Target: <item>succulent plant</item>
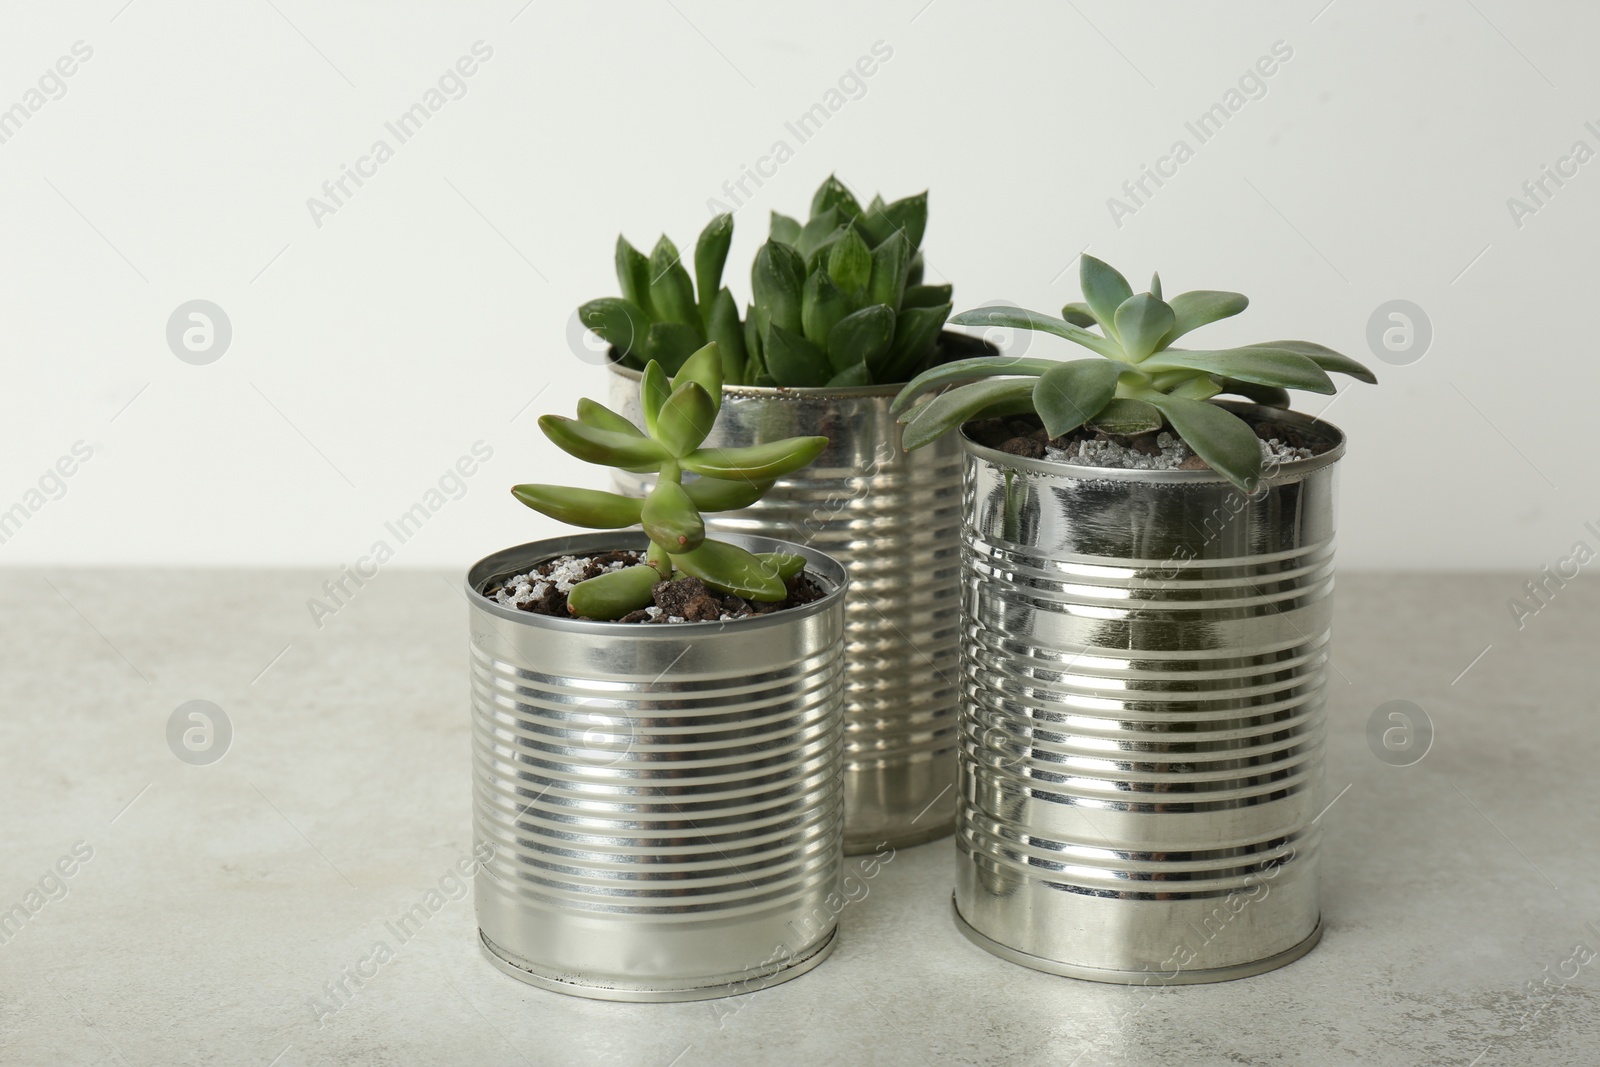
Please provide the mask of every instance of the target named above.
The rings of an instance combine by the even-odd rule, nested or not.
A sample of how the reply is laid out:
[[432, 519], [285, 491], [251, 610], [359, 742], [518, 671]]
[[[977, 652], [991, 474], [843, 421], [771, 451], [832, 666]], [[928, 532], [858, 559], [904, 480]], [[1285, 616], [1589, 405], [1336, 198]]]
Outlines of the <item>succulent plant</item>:
[[919, 249], [927, 218], [926, 192], [887, 204], [877, 196], [864, 210], [846, 187], [831, 175], [815, 192], [806, 224], [773, 212], [769, 239], [759, 250], [752, 269], [753, 305], [746, 310], [745, 331], [748, 382], [792, 387], [888, 384], [906, 381], [928, 364], [952, 305], [950, 285], [921, 285], [922, 263]]
[[759, 500], [778, 477], [808, 465], [828, 443], [826, 437], [796, 437], [745, 447], [703, 448], [720, 409], [723, 383], [723, 357], [714, 341], [693, 352], [670, 378], [659, 361], [646, 362], [641, 378], [642, 430], [623, 416], [589, 399], [579, 400], [576, 419], [544, 414], [539, 421], [542, 432], [561, 449], [585, 461], [658, 475], [650, 494], [640, 499], [604, 491], [538, 484], [516, 485], [511, 492], [524, 504], [562, 522], [595, 529], [622, 529], [641, 524], [650, 541], [645, 562], [575, 583], [568, 596], [569, 610], [575, 615], [604, 620], [616, 619], [651, 604], [656, 583], [688, 574], [713, 589], [761, 602], [781, 602], [788, 595], [785, 581], [804, 569], [804, 557], [781, 553], [754, 554], [738, 546], [706, 537], [702, 512], [741, 509]]
[[619, 235], [614, 265], [623, 296], [597, 299], [580, 306], [579, 320], [613, 347], [624, 365], [638, 370], [653, 359], [670, 375], [707, 342], [717, 343], [726, 383], [791, 387], [890, 384], [905, 381], [928, 364], [952, 305], [950, 285], [921, 285], [923, 266], [919, 249], [927, 219], [926, 192], [888, 203], [876, 196], [864, 210], [842, 182], [831, 176], [817, 189], [805, 224], [774, 211], [768, 237], [752, 266], [753, 301], [742, 321], [730, 290], [720, 283], [734, 229], [731, 214], [716, 215], [697, 238], [692, 279], [674, 244], [663, 234], [648, 259]]
[[677, 373], [689, 357], [711, 341], [719, 345], [725, 381], [743, 381], [745, 358], [744, 334], [735, 300], [721, 279], [733, 233], [733, 219], [729, 213], [715, 216], [700, 233], [694, 253], [695, 276], [692, 280], [676, 246], [663, 234], [647, 259], [620, 234], [615, 249], [615, 269], [623, 296], [593, 300], [579, 307], [579, 320], [617, 350], [623, 364], [639, 371], [652, 359], [670, 375]]
[[[955, 361], [924, 372], [906, 386], [892, 406], [905, 424], [904, 447], [916, 448], [973, 419], [997, 415], [1036, 413], [1052, 439], [1084, 427], [1111, 434], [1138, 435], [1169, 427], [1201, 458], [1238, 487], [1252, 491], [1260, 477], [1263, 462], [1258, 439], [1248, 423], [1208, 399], [1230, 393], [1269, 407], [1288, 408], [1290, 388], [1330, 394], [1336, 391], [1328, 372], [1342, 373], [1372, 384], [1376, 376], [1359, 362], [1321, 345], [1304, 341], [1272, 341], [1225, 349], [1197, 350], [1171, 348], [1172, 343], [1196, 328], [1243, 312], [1249, 301], [1243, 294], [1206, 290], [1186, 292], [1164, 301], [1159, 276], [1153, 276], [1149, 292], [1136, 294], [1120, 272], [1086, 253], [1080, 259], [1080, 282], [1085, 301], [1066, 304], [1060, 318], [1012, 307], [988, 307], [960, 313], [952, 323], [1038, 330], [1070, 340], [1105, 358], [1063, 361], [1035, 358], [990, 357]], [[947, 385], [955, 385], [914, 410], [911, 405], [920, 395]]]

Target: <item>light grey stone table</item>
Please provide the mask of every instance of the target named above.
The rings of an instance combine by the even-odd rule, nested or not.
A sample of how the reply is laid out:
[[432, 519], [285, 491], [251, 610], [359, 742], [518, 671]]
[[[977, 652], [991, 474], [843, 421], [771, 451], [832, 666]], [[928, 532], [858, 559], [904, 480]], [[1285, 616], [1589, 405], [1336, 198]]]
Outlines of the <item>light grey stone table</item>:
[[[1048, 977], [1001, 962], [963, 940], [948, 915], [953, 851], [948, 840], [901, 852], [870, 881], [867, 897], [845, 909], [839, 951], [811, 976], [739, 999], [679, 1005], [613, 1005], [537, 991], [498, 973], [478, 953], [471, 906], [453, 872], [471, 850], [463, 604], [452, 576], [384, 571], [317, 628], [305, 604], [328, 575], [305, 572], [0, 570], [4, 663], [0, 725], [0, 908], [29, 914], [0, 929], [0, 1064], [621, 1064], [661, 1067], [709, 1064], [1218, 1064], [1591, 1065], [1600, 1063], [1600, 960], [1572, 963], [1577, 945], [1600, 950], [1600, 646], [1600, 584], [1571, 583], [1519, 629], [1507, 603], [1528, 576], [1344, 576], [1340, 584], [1331, 695], [1322, 946], [1289, 968], [1236, 983], [1146, 991]], [[1368, 718], [1389, 700], [1413, 701], [1433, 722], [1432, 750], [1410, 767], [1383, 763], [1367, 742]], [[174, 709], [197, 698], [222, 707], [234, 731], [224, 757], [206, 766], [180, 762], [166, 739]], [[421, 904], [428, 920], [405, 941], [387, 924]], [[343, 981], [350, 995], [335, 1006], [324, 985]]]

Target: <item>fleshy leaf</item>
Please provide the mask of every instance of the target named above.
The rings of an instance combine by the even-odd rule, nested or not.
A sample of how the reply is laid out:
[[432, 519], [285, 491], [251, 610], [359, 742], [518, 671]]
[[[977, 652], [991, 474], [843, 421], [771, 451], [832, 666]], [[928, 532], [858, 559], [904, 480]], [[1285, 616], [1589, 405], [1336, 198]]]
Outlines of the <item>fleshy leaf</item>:
[[907, 451], [928, 444], [972, 419], [995, 404], [1021, 399], [1030, 402], [1036, 379], [1030, 377], [1018, 379], [990, 379], [964, 385], [946, 392], [918, 408], [904, 428], [902, 444]]
[[804, 467], [817, 457], [827, 445], [828, 438], [820, 436], [789, 438], [757, 445], [721, 448], [703, 448], [681, 459], [683, 469], [708, 477], [754, 481], [770, 480]]
[[640, 521], [651, 540], [670, 553], [687, 552], [699, 547], [704, 541], [704, 522], [691, 498], [679, 483], [664, 478], [659, 480], [642, 503]]
[[1174, 323], [1161, 340], [1161, 347], [1169, 345], [1178, 338], [1199, 327], [1238, 314], [1247, 308], [1249, 302], [1247, 297], [1242, 294], [1224, 291], [1198, 290], [1179, 294], [1170, 302], [1175, 318]]
[[764, 340], [763, 349], [768, 372], [780, 386], [795, 388], [823, 386], [831, 375], [827, 357], [824, 352], [799, 333], [788, 330], [774, 322], [767, 329]]
[[614, 620], [649, 606], [653, 601], [653, 588], [662, 578], [653, 566], [639, 564], [616, 571], [602, 574], [575, 584], [568, 594], [568, 610], [575, 616], [606, 621]]
[[712, 341], [691, 355], [684, 363], [670, 381], [671, 390], [675, 390], [687, 382], [696, 382], [707, 392], [713, 403], [713, 420], [720, 409], [724, 381], [723, 360], [716, 342]]
[[602, 491], [541, 484], [525, 484], [512, 487], [512, 494], [526, 506], [559, 521], [578, 526], [597, 529], [623, 529], [640, 523], [642, 501], [638, 498]]
[[1131, 436], [1158, 431], [1164, 424], [1164, 417], [1158, 409], [1144, 401], [1127, 398], [1113, 398], [1087, 423], [1093, 429], [1111, 434]]
[[835, 211], [841, 221], [849, 221], [862, 213], [858, 202], [848, 188], [834, 176], [830, 175], [819, 187], [814, 194], [810, 209], [811, 216], [815, 217], [830, 210]]
[[681, 457], [695, 451], [707, 437], [716, 419], [717, 409], [712, 397], [700, 383], [692, 380], [683, 382], [675, 387], [662, 407], [658, 417], [655, 438], [673, 457]]
[[583, 325], [625, 356], [643, 357], [651, 323], [648, 315], [630, 300], [619, 298], [601, 298], [586, 303], [579, 308], [579, 318]]
[[1062, 307], [1062, 318], [1070, 324], [1085, 328], [1098, 325], [1098, 321], [1087, 304], [1082, 302], [1070, 302]]
[[623, 237], [619, 235], [614, 256], [615, 270], [623, 298], [645, 312], [647, 321], [652, 317], [649, 296], [649, 260]]
[[683, 483], [683, 488], [700, 512], [715, 512], [741, 509], [756, 503], [773, 484], [773, 480], [757, 481], [729, 480], [710, 478], [697, 478]]
[[1119, 364], [1105, 360], [1083, 359], [1056, 364], [1039, 377], [1032, 392], [1034, 408], [1040, 417], [1049, 436], [1055, 438], [1075, 430], [1091, 419], [1113, 398], [1122, 368]]
[[1260, 475], [1262, 462], [1259, 440], [1249, 425], [1228, 411], [1209, 402], [1152, 394], [1142, 398], [1160, 410], [1174, 429], [1193, 451], [1236, 486], [1247, 492], [1253, 492]]
[[919, 307], [932, 307], [949, 303], [953, 288], [949, 283], [939, 285], [922, 285], [908, 286], [903, 295], [901, 306], [902, 310]]
[[568, 453], [584, 461], [611, 466], [627, 467], [657, 465], [671, 457], [665, 448], [654, 440], [593, 428], [575, 420], [553, 415], [544, 415], [539, 418], [539, 426], [551, 441]]
[[1236, 350], [1270, 349], [1286, 351], [1305, 356], [1310, 359], [1326, 372], [1342, 373], [1368, 384], [1376, 384], [1377, 380], [1372, 371], [1362, 364], [1348, 356], [1316, 343], [1296, 340], [1280, 340], [1242, 346]]
[[1115, 314], [1115, 329], [1127, 357], [1137, 362], [1154, 352], [1163, 337], [1172, 326], [1175, 316], [1171, 307], [1150, 292], [1131, 296], [1118, 307]]
[[732, 293], [727, 287], [723, 287], [714, 299], [707, 324], [708, 342], [716, 344], [722, 364], [722, 376], [725, 384], [739, 384], [743, 382], [747, 357], [744, 331]]
[[580, 422], [593, 427], [634, 436], [644, 436], [643, 432], [624, 416], [588, 398], [580, 398], [577, 405], [577, 417]]
[[698, 578], [713, 589], [762, 602], [779, 602], [787, 597], [787, 589], [775, 566], [762, 560], [740, 547], [716, 540], [706, 540], [695, 550], [681, 554], [673, 553], [671, 558], [675, 567], [692, 576]]
[[898, 415], [907, 410], [920, 395], [943, 386], [1002, 375], [1039, 375], [1060, 364], [1057, 360], [1025, 357], [987, 356], [964, 359], [938, 365], [919, 374], [901, 390], [891, 405], [891, 411]]
[[801, 303], [805, 273], [804, 260], [793, 246], [769, 239], [758, 252], [752, 268], [752, 287], [755, 304], [755, 316], [759, 333], [764, 337], [767, 325], [774, 322], [786, 329], [797, 333], [802, 330]]
[[924, 192], [903, 198], [889, 204], [881, 210], [892, 228], [903, 233], [910, 248], [914, 250], [920, 246], [925, 232], [928, 211], [927, 194], [925, 190]]
[[660, 363], [668, 373], [675, 373], [689, 356], [705, 344], [705, 338], [699, 324], [687, 325], [682, 323], [657, 321], [650, 326], [644, 353], [647, 359]]
[[646, 432], [652, 437], [656, 434], [659, 411], [672, 391], [668, 375], [659, 363], [653, 361], [645, 366], [641, 376], [641, 406]]
[[652, 252], [649, 266], [650, 272], [649, 291], [651, 303], [658, 319], [701, 328], [701, 320], [695, 302], [693, 284], [674, 244], [663, 234]]
[[947, 303], [932, 307], [903, 309], [895, 320], [893, 340], [885, 357], [878, 361], [867, 361], [874, 381], [880, 384], [892, 384], [905, 381], [924, 367], [933, 350], [951, 309], [951, 305]]
[[798, 239], [801, 229], [801, 224], [795, 219], [773, 210], [769, 228], [769, 238], [792, 246]]
[[827, 347], [830, 330], [849, 312], [848, 303], [845, 295], [825, 271], [818, 270], [810, 274], [805, 282], [802, 301], [802, 323], [804, 336], [815, 345], [823, 348]]
[[701, 232], [697, 242], [695, 254], [695, 279], [698, 295], [698, 307], [703, 323], [708, 321], [714, 302], [721, 287], [721, 279], [733, 234], [733, 216], [727, 212], [714, 217]]
[[872, 303], [889, 305], [892, 309], [899, 307], [906, 282], [906, 277], [912, 250], [904, 234], [897, 231], [887, 238], [872, 251], [872, 267], [868, 290], [868, 300]]
[[1122, 274], [1099, 259], [1086, 253], [1080, 256], [1080, 285], [1086, 302], [1103, 328], [1109, 333], [1114, 333], [1115, 312], [1118, 307], [1132, 295], [1131, 287]]
[[870, 364], [889, 351], [894, 336], [896, 317], [892, 309], [886, 305], [876, 304], [861, 309], [841, 319], [828, 335], [828, 358], [833, 374], [841, 373], [856, 365], [868, 365], [868, 380], [872, 378]]
[[957, 314], [948, 321], [956, 325], [989, 326], [1036, 330], [1062, 337], [1109, 358], [1121, 358], [1121, 348], [1112, 340], [1057, 318], [1011, 306], [992, 306], [979, 308]]
[[1164, 350], [1148, 358], [1139, 365], [1141, 371], [1181, 368], [1203, 371], [1251, 383], [1331, 394], [1336, 389], [1325, 372], [1311, 358], [1283, 349], [1255, 347], [1214, 351]]
[[859, 294], [864, 294], [871, 278], [872, 266], [872, 253], [858, 233], [851, 230], [830, 247], [827, 268], [828, 273], [840, 290], [853, 299]]

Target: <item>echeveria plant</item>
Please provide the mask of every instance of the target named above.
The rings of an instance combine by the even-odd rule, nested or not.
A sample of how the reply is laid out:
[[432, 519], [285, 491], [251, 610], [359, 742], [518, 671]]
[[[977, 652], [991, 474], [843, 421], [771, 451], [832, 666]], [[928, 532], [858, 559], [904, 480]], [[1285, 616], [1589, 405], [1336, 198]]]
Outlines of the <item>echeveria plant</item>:
[[[987, 357], [950, 362], [918, 375], [897, 397], [894, 406], [905, 426], [904, 447], [914, 449], [975, 418], [1035, 413], [1052, 439], [1083, 427], [1116, 435], [1137, 435], [1170, 427], [1204, 461], [1239, 487], [1252, 490], [1262, 470], [1261, 446], [1251, 425], [1208, 399], [1231, 393], [1270, 407], [1288, 408], [1290, 388], [1329, 394], [1336, 392], [1328, 371], [1375, 383], [1373, 372], [1349, 357], [1313, 342], [1282, 340], [1223, 349], [1172, 349], [1172, 343], [1196, 328], [1243, 312], [1249, 300], [1239, 293], [1198, 290], [1163, 299], [1159, 275], [1153, 276], [1149, 292], [1136, 294], [1120, 272], [1086, 253], [1079, 262], [1083, 301], [1066, 304], [1060, 318], [1012, 307], [988, 307], [960, 313], [952, 323], [1038, 330], [1070, 340], [1105, 358], [1064, 361], [1036, 358]], [[915, 410], [911, 405], [923, 393], [948, 385], [956, 385]]]
[[562, 522], [596, 529], [622, 529], [641, 524], [650, 541], [646, 562], [579, 582], [568, 593], [569, 610], [576, 615], [603, 620], [616, 619], [651, 604], [656, 583], [685, 575], [697, 578], [713, 589], [761, 602], [779, 602], [788, 596], [785, 581], [804, 569], [804, 557], [779, 553], [754, 554], [732, 544], [707, 538], [701, 513], [743, 508], [759, 500], [778, 477], [808, 465], [828, 443], [825, 437], [795, 437], [752, 446], [721, 448], [703, 446], [720, 409], [724, 362], [714, 342], [693, 352], [670, 379], [659, 361], [648, 361], [641, 376], [642, 430], [621, 415], [587, 398], [579, 401], [576, 419], [544, 414], [538, 423], [548, 438], [566, 452], [584, 461], [658, 475], [650, 494], [640, 499], [603, 491], [537, 484], [515, 485], [512, 493], [524, 504]]
[[670, 374], [707, 341], [718, 344], [725, 379], [729, 384], [792, 387], [891, 384], [905, 381], [928, 364], [952, 305], [950, 285], [923, 285], [920, 245], [928, 217], [926, 192], [888, 203], [876, 196], [864, 210], [843, 183], [830, 176], [816, 191], [805, 224], [774, 211], [768, 236], [751, 269], [753, 299], [742, 321], [731, 291], [720, 284], [733, 232], [732, 215], [717, 215], [696, 241], [693, 280], [670, 240], [663, 236], [648, 259], [619, 236], [615, 264], [622, 295], [590, 301], [579, 309], [580, 320], [616, 350], [623, 364], [637, 370], [653, 359]]

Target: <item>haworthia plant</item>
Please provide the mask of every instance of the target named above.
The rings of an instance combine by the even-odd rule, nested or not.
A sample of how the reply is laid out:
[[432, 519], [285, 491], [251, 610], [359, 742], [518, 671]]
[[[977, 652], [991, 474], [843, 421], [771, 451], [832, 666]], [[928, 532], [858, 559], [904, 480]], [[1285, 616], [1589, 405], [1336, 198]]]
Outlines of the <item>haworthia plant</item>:
[[[538, 421], [547, 438], [568, 453], [588, 462], [657, 474], [656, 484], [644, 499], [609, 492], [540, 484], [516, 485], [512, 492], [522, 503], [556, 520], [593, 529], [623, 529], [641, 524], [650, 541], [644, 563], [575, 583], [568, 596], [569, 610], [578, 617], [614, 620], [651, 604], [655, 584], [687, 574], [712, 588], [756, 601], [777, 602], [787, 597], [786, 581], [805, 567], [803, 557], [780, 553], [753, 554], [737, 546], [707, 538], [702, 513], [744, 508], [760, 499], [777, 478], [808, 465], [828, 443], [826, 437], [796, 437], [748, 447], [702, 448], [720, 410], [725, 359], [714, 341], [692, 352], [670, 376], [659, 361], [646, 362], [641, 378], [642, 430], [623, 416], [589, 399], [579, 400], [576, 420], [547, 414]], [[685, 482], [685, 472], [700, 476]]]
[[751, 270], [752, 300], [742, 321], [731, 292], [720, 283], [734, 227], [731, 215], [717, 215], [700, 235], [695, 252], [693, 281], [671, 242], [664, 235], [648, 259], [619, 236], [615, 266], [623, 295], [591, 301], [578, 310], [582, 322], [614, 347], [623, 364], [638, 370], [652, 358], [671, 374], [702, 344], [715, 341], [722, 355], [724, 378], [729, 384], [798, 387], [892, 384], [906, 381], [929, 364], [952, 306], [950, 285], [923, 285], [920, 246], [927, 220], [926, 192], [888, 203], [876, 196], [864, 209], [842, 183], [830, 176], [815, 192], [805, 224], [774, 211], [768, 239], [758, 252]]
[[[1063, 361], [1033, 358], [990, 357], [955, 361], [924, 372], [906, 386], [893, 404], [905, 427], [904, 447], [917, 448], [971, 420], [997, 415], [1036, 413], [1052, 439], [1084, 427], [1112, 434], [1137, 435], [1169, 427], [1213, 468], [1247, 492], [1253, 489], [1262, 471], [1259, 439], [1247, 422], [1208, 400], [1222, 394], [1235, 394], [1269, 407], [1288, 408], [1290, 388], [1329, 394], [1336, 392], [1329, 371], [1375, 384], [1375, 375], [1359, 362], [1321, 345], [1304, 341], [1272, 341], [1225, 349], [1198, 350], [1171, 348], [1173, 342], [1200, 326], [1241, 313], [1249, 303], [1243, 294], [1205, 290], [1186, 292], [1165, 301], [1158, 274], [1147, 292], [1135, 294], [1123, 274], [1087, 253], [1079, 260], [1083, 301], [1066, 304], [1059, 318], [1014, 307], [987, 307], [961, 313], [950, 320], [956, 324], [1030, 329], [1065, 338], [1104, 358]], [[922, 393], [955, 385], [914, 410], [912, 404]]]

